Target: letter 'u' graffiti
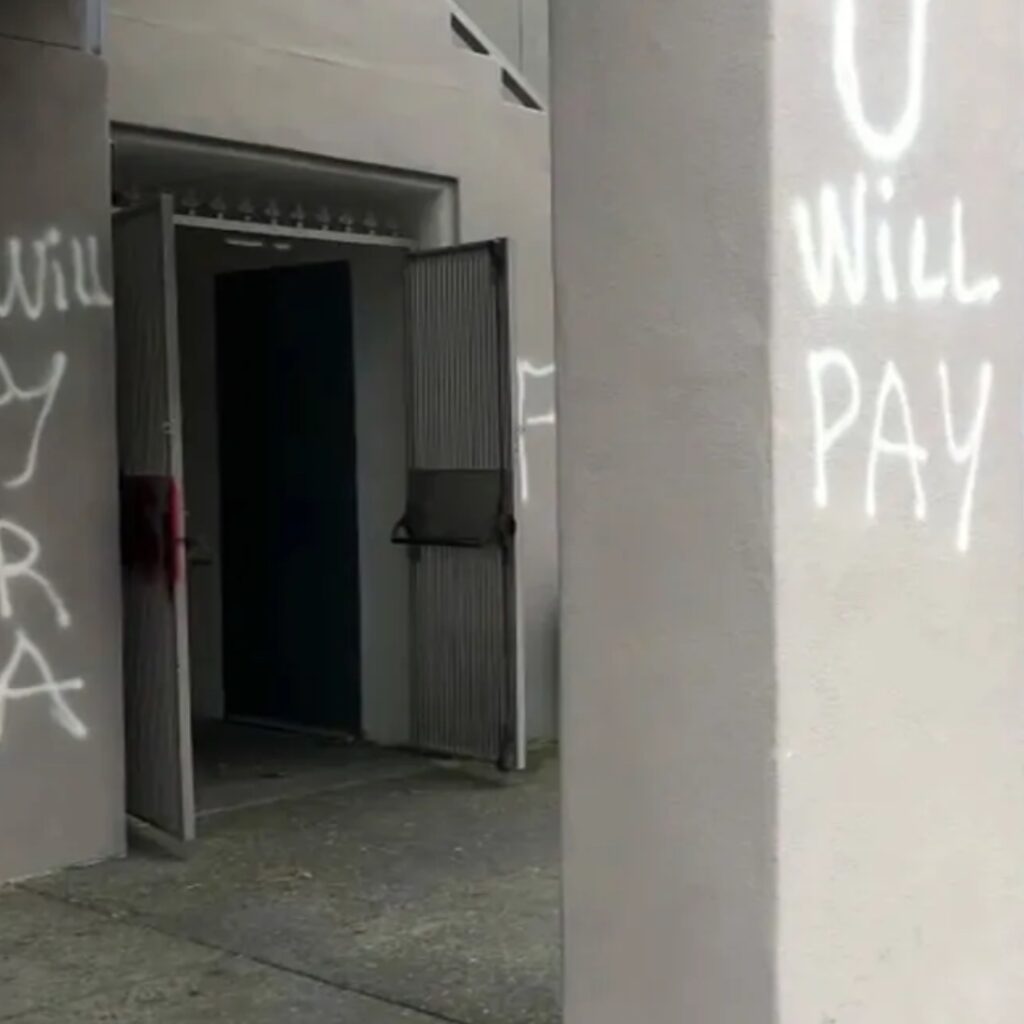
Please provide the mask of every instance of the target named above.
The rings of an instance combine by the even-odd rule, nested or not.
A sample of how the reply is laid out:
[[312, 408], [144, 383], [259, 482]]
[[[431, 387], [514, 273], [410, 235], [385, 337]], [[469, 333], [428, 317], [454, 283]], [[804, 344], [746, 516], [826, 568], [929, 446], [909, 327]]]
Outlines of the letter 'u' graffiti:
[[865, 109], [861, 76], [857, 65], [858, 7], [860, 0], [836, 0], [833, 47], [833, 64], [836, 86], [849, 127], [867, 154], [876, 161], [890, 163], [900, 160], [911, 148], [920, 129], [923, 113], [928, 34], [928, 17], [931, 0], [895, 0], [900, 3], [909, 3], [911, 10], [908, 42], [906, 91], [901, 113], [887, 129], [878, 128], [869, 118]]

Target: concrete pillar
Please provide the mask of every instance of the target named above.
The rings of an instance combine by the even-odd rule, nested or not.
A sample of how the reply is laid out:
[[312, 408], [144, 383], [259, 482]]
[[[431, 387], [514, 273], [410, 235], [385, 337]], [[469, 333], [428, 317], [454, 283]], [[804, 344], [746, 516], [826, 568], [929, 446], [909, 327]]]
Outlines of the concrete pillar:
[[109, 262], [110, 205], [106, 73], [102, 62], [82, 49], [88, 22], [83, 3], [11, 0], [0, 14], [0, 289], [0, 882], [114, 854], [124, 847], [118, 524], [111, 276]]
[[970, 1021], [1011, 1024], [1024, 1012], [1024, 679], [1021, 281], [1023, 224], [1016, 176], [1021, 68], [1017, 4], [790, 0], [560, 0], [554, 6], [554, 106], [564, 619], [567, 1024], [748, 1024], [939, 1024]]

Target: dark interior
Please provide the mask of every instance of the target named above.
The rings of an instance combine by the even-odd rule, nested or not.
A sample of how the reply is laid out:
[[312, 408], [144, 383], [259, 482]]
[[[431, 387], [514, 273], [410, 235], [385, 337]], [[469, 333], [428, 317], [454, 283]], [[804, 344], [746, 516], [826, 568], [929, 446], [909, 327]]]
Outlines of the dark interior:
[[338, 262], [222, 274], [217, 281], [217, 346], [221, 491], [225, 699], [228, 716], [357, 734], [360, 730], [359, 574], [351, 282], [348, 265]]

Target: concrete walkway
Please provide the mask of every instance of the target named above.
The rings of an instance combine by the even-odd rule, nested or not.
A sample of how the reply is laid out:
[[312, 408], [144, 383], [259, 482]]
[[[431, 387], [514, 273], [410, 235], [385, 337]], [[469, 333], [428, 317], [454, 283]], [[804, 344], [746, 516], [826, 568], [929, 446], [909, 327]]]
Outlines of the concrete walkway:
[[0, 1021], [33, 1024], [136, 1022], [143, 1024], [300, 1021], [306, 1024], [437, 1024], [557, 1024], [559, 977], [559, 895], [556, 766], [552, 760], [512, 784], [458, 768], [404, 761], [382, 774], [379, 763], [365, 780], [203, 819], [201, 838], [184, 861], [151, 852], [0, 891]]

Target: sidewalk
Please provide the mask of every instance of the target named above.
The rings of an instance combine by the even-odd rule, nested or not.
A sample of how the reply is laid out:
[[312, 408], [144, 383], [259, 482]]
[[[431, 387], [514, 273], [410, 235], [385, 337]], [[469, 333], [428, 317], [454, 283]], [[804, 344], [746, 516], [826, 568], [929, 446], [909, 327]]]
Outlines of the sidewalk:
[[152, 852], [0, 891], [0, 1021], [32, 1024], [136, 1022], [147, 1024], [302, 1021], [311, 1024], [429, 1024], [440, 1020], [466, 1024], [556, 1024], [560, 951], [556, 765], [552, 762], [511, 784], [425, 763], [418, 772], [210, 817], [187, 862]]

